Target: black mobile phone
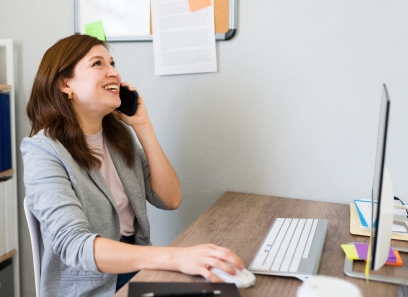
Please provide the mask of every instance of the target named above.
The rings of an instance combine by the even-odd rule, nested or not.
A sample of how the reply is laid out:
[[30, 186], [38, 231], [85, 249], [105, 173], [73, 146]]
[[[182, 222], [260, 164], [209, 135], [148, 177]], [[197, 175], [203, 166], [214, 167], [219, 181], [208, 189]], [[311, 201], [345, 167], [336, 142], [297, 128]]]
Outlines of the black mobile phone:
[[133, 116], [135, 114], [137, 107], [138, 98], [138, 94], [136, 91], [130, 90], [126, 87], [120, 86], [120, 94], [119, 94], [121, 101], [121, 105], [116, 109], [119, 111], [129, 116]]

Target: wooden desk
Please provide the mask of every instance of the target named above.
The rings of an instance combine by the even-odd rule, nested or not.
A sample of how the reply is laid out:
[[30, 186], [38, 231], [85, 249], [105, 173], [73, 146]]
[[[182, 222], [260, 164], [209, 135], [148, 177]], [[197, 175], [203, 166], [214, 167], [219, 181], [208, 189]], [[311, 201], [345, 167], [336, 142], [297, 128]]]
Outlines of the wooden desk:
[[[170, 244], [170, 246], [188, 246], [205, 243], [212, 243], [229, 248], [236, 252], [248, 267], [268, 231], [275, 217], [322, 218], [328, 219], [329, 223], [325, 244], [318, 274], [343, 278], [354, 283], [361, 288], [364, 297], [379, 296], [383, 297], [390, 296], [395, 297], [400, 286], [371, 281], [366, 285], [366, 281], [348, 277], [343, 273], [344, 255], [341, 244], [352, 242], [368, 242], [369, 237], [350, 235], [350, 206], [346, 204], [341, 204], [275, 197], [231, 192], [227, 192]], [[255, 286], [247, 289], [240, 289], [241, 297], [274, 296], [295, 296], [298, 289], [302, 282], [296, 278], [256, 275], [257, 280]], [[196, 276], [191, 276], [176, 272], [142, 270], [130, 281], [204, 282], [204, 278]], [[394, 271], [398, 270], [398, 275], [408, 275], [408, 264], [401, 268], [385, 267], [381, 269], [379, 273], [397, 276]], [[128, 285], [126, 285], [115, 294], [115, 297], [128, 297]], [[393, 246], [408, 248], [408, 243], [401, 241], [392, 241]], [[364, 272], [364, 264], [358, 262], [354, 267], [355, 271]], [[404, 263], [408, 262], [408, 256], [402, 256]]]

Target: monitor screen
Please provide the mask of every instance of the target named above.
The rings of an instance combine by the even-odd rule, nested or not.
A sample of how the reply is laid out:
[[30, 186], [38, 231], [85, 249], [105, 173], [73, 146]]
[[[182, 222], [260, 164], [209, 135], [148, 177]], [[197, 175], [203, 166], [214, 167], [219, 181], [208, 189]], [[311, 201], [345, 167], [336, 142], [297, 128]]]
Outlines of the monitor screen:
[[371, 228], [371, 232], [369, 258], [370, 269], [377, 270], [381, 268], [387, 260], [391, 243], [391, 238], [393, 218], [394, 208], [394, 198], [392, 188], [391, 178], [385, 165], [385, 161], [387, 137], [387, 133], [389, 118], [390, 100], [387, 88], [383, 83], [380, 107], [376, 155], [372, 191], [372, 216], [373, 228]]

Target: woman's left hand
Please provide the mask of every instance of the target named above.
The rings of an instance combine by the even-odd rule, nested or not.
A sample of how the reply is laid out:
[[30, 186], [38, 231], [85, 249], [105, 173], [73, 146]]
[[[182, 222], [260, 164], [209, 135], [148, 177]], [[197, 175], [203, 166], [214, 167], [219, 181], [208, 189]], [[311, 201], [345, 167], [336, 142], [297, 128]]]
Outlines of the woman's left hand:
[[[152, 124], [149, 119], [147, 109], [139, 92], [137, 107], [135, 115], [131, 116], [128, 116], [115, 110], [111, 113], [116, 116], [126, 124], [132, 127], [143, 149], [149, 164], [151, 185], [153, 190], [161, 199], [168, 208], [175, 209], [180, 205], [182, 198], [180, 184], [176, 172], [167, 158], [160, 145], [155, 134]], [[131, 90], [137, 90], [126, 83], [121, 83], [122, 86], [127, 86]]]

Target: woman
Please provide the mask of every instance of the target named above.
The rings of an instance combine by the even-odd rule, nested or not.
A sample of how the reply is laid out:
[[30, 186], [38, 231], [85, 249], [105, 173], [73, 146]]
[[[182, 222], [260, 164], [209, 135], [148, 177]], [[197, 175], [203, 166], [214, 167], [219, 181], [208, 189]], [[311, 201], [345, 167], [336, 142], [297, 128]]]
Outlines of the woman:
[[45, 53], [36, 75], [27, 108], [27, 113], [32, 125], [30, 137], [23, 139], [21, 146], [24, 165], [24, 178], [27, 204], [40, 223], [43, 245], [41, 251], [41, 296], [59, 296], [63, 291], [64, 296], [111, 296], [140, 269], [155, 269], [172, 270], [195, 275], [201, 275], [210, 281], [222, 281], [209, 270], [214, 266], [231, 274], [235, 273], [227, 261], [239, 269], [244, 269], [242, 260], [231, 250], [210, 244], [183, 248], [151, 246], [149, 224], [146, 212], [146, 201], [161, 209], [175, 209], [181, 204], [181, 190], [177, 175], [158, 143], [143, 100], [140, 94], [135, 116], [127, 116], [115, 110], [120, 105], [119, 86], [129, 86], [123, 83], [104, 42], [88, 35], [73, 35], [59, 41]]

